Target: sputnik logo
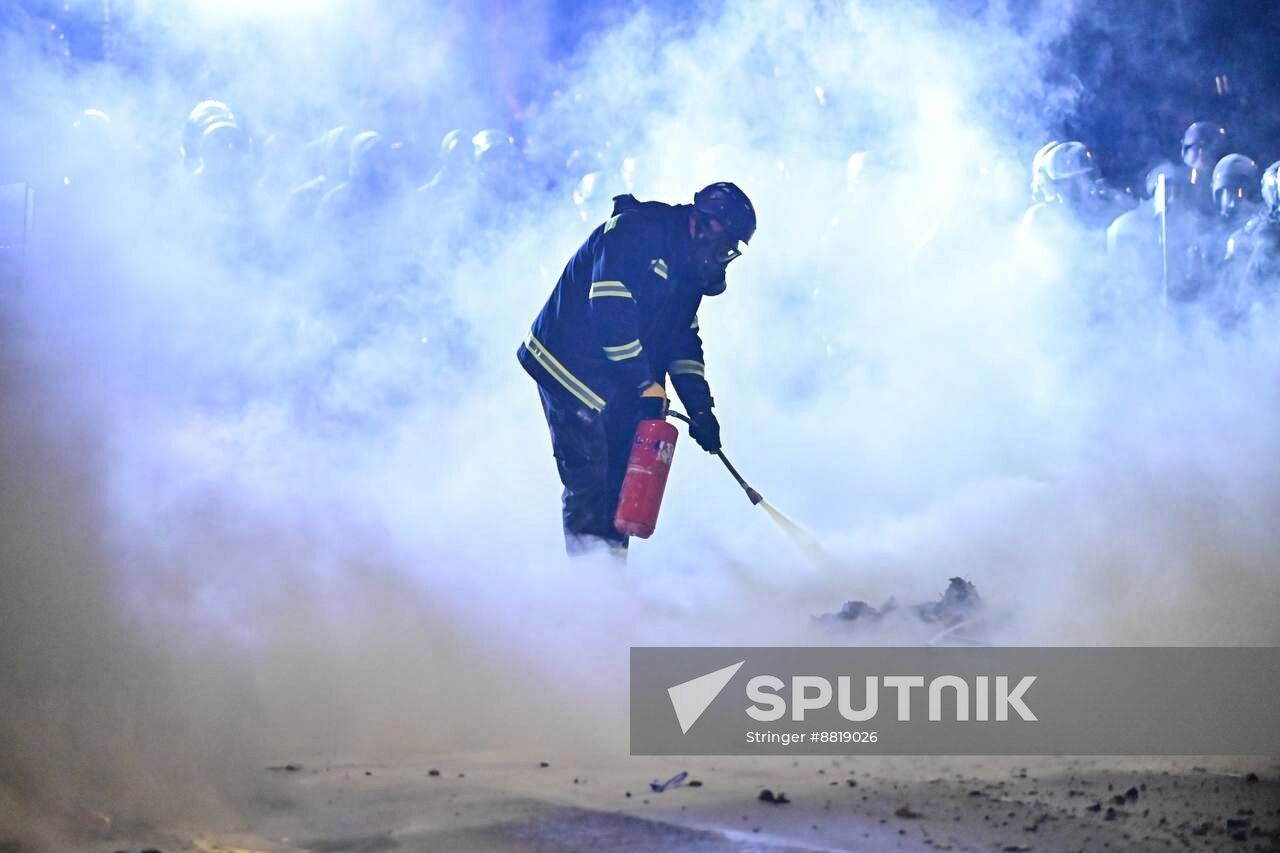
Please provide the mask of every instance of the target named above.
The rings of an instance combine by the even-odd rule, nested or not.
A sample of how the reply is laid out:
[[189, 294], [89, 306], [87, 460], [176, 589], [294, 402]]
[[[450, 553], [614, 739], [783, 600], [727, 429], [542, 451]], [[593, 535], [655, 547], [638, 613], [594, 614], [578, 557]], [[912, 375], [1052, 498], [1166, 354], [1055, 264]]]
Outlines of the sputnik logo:
[[746, 660], [737, 663], [670, 687], [668, 693], [682, 730], [682, 734], [687, 733], [714, 700], [720, 694]]

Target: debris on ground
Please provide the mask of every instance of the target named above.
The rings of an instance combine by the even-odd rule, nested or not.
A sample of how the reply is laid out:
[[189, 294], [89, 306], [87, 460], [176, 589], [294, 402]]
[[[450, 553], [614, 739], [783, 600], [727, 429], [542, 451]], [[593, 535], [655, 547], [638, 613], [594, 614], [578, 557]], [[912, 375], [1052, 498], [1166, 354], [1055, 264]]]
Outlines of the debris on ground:
[[303, 769], [303, 765], [299, 763], [289, 763], [289, 764], [269, 766], [267, 769], [270, 771], [281, 772], [298, 772]]
[[894, 812], [895, 817], [906, 819], [917, 819], [923, 816], [921, 814], [911, 809], [909, 805], [903, 805]]
[[915, 605], [912, 609], [921, 620], [927, 623], [935, 623], [946, 626], [956, 625], [973, 617], [982, 607], [982, 602], [974, 585], [962, 577], [951, 577], [947, 588], [938, 601]]
[[[905, 610], [923, 623], [945, 627], [952, 627], [972, 619], [979, 614], [983, 606], [982, 600], [973, 584], [962, 577], [952, 577], [947, 588], [938, 600], [910, 606]], [[829, 625], [864, 624], [878, 622], [900, 609], [895, 599], [891, 597], [877, 609], [866, 601], [854, 600], [845, 602], [839, 611], [820, 615], [815, 619], [820, 623]]]
[[656, 780], [650, 783], [650, 789], [656, 793], [661, 793], [671, 788], [680, 786], [688, 777], [688, 771], [681, 771], [663, 782]]
[[776, 795], [771, 789], [761, 789], [757, 799], [761, 801], [777, 805], [786, 804], [791, 802], [784, 792], [779, 791]]

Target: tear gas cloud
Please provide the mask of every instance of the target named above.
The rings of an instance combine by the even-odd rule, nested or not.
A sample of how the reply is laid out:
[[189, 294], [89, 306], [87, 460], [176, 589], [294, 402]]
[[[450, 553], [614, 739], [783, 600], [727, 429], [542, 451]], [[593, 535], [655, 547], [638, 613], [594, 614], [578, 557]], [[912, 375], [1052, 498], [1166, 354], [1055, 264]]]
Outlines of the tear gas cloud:
[[[0, 582], [0, 812], [12, 825], [60, 827], [94, 810], [167, 820], [215, 802], [236, 809], [253, 793], [229, 783], [240, 769], [300, 753], [325, 759], [399, 751], [566, 745], [565, 730], [619, 746], [628, 644], [846, 642], [815, 630], [808, 618], [849, 598], [927, 600], [954, 574], [971, 578], [1002, 617], [998, 643], [1275, 644], [1274, 521], [1280, 514], [1275, 318], [1225, 336], [1193, 318], [1175, 327], [1144, 298], [1100, 324], [1081, 295], [1106, 276], [1058, 246], [1019, 246], [1012, 236], [1026, 201], [1026, 160], [1078, 108], [1079, 86], [1057, 81], [1050, 47], [1077, 22], [1080, 3], [975, 10], [918, 3], [724, 2], [670, 15], [658, 8], [597, 22], [575, 43], [551, 26], [556, 3], [497, 4], [483, 21], [469, 4], [351, 3], [324, 4], [139, 4], [123, 18], [115, 60], [68, 67], [44, 35], [14, 25], [3, 44], [8, 124], [2, 178], [38, 186], [24, 285], [4, 292], [3, 569]], [[809, 563], [704, 453], [682, 443], [656, 538], [634, 546], [626, 570], [561, 557], [556, 474], [534, 388], [513, 355], [565, 261], [621, 191], [675, 203], [715, 179], [738, 182], [761, 212], [759, 234], [699, 317], [727, 449], [756, 487], [821, 537], [832, 559]], [[375, 129], [393, 161], [378, 192], [349, 192], [313, 218], [289, 208], [288, 188], [328, 171], [331, 189], [353, 137]], [[244, 157], [194, 168], [179, 157], [183, 117], [202, 98], [226, 100], [255, 139]], [[525, 157], [489, 173], [439, 160], [440, 135], [510, 127]], [[88, 106], [111, 118], [72, 127]], [[336, 146], [314, 141], [339, 126]]]

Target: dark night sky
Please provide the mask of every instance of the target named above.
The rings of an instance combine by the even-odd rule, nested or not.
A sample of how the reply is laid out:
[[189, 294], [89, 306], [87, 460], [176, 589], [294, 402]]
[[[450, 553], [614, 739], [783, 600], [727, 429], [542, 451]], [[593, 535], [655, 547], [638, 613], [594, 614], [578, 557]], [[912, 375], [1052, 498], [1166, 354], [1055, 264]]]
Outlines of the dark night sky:
[[[1093, 147], [1106, 174], [1117, 184], [1134, 182], [1159, 159], [1177, 159], [1181, 133], [1190, 122], [1207, 118], [1226, 125], [1232, 135], [1232, 148], [1256, 158], [1263, 167], [1280, 156], [1280, 3], [1258, 0], [1095, 0], [1083, 4], [1070, 36], [1051, 47], [1052, 55], [1046, 67], [1051, 81], [1080, 87], [1081, 96], [1073, 116], [1028, 116], [1028, 125], [1055, 127], [1058, 139], [1077, 138]], [[583, 38], [624, 18], [641, 3], [603, 0], [584, 9], [569, 0], [548, 0], [540, 6], [553, 17], [546, 48], [553, 63], [570, 55]], [[101, 29], [94, 17], [101, 14], [102, 0], [27, 0], [19, 5], [38, 16], [59, 20], [79, 59], [91, 60], [102, 55]], [[710, 6], [674, 0], [657, 0], [643, 5], [653, 14], [669, 14], [675, 24]], [[1016, 23], [1060, 4], [1062, 0], [1002, 0]], [[943, 14], [966, 16], [983, 13], [995, 0], [935, 0]], [[484, 20], [502, 21], [503, 0], [488, 0]], [[113, 3], [117, 21], [130, 22], [127, 2]], [[1226, 75], [1230, 91], [1220, 95], [1214, 82], [1217, 75]], [[1044, 139], [1021, 140], [1031, 153]]]
[[[1280, 14], [1280, 5], [1270, 2], [1208, 2], [1204, 0], [1098, 0], [1060, 47], [1055, 73], [1065, 79], [1073, 75], [1083, 84], [1084, 95], [1074, 116], [1062, 124], [1063, 137], [1078, 137], [1095, 148], [1106, 172], [1116, 181], [1132, 180], [1160, 158], [1177, 159], [1181, 133], [1193, 120], [1214, 120], [1228, 127], [1233, 148], [1254, 157], [1263, 166], [1280, 157]], [[1214, 77], [1226, 74], [1230, 92], [1219, 95]]]

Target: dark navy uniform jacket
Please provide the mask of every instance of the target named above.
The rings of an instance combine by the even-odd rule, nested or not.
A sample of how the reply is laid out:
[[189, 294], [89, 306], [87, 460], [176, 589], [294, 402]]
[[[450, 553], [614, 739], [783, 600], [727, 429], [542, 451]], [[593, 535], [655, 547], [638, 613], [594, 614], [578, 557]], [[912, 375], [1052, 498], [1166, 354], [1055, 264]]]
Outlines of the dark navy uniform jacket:
[[616, 197], [613, 217], [595, 229], [567, 265], [517, 355], [521, 364], [540, 385], [557, 395], [564, 395], [599, 413], [612, 401], [624, 395], [637, 397], [641, 389], [670, 375], [682, 402], [692, 412], [712, 406], [696, 314], [703, 295], [687, 265], [689, 206], [637, 201], [631, 196]]

